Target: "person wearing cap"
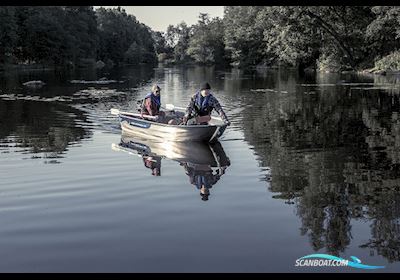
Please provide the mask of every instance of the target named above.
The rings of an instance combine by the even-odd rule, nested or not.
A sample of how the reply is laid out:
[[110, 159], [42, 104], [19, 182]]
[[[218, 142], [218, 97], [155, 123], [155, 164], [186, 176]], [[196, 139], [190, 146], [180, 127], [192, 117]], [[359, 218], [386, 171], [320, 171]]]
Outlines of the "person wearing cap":
[[143, 115], [158, 116], [158, 117], [157, 121], [161, 121], [165, 115], [164, 111], [160, 111], [161, 106], [161, 102], [160, 95], [161, 89], [158, 85], [154, 84], [152, 87], [151, 92], [146, 95], [142, 103], [141, 108], [141, 115], [143, 119]]
[[219, 102], [215, 96], [211, 92], [211, 86], [206, 82], [201, 85], [200, 90], [193, 95], [186, 109], [185, 117], [184, 115], [183, 120], [183, 124], [188, 124], [189, 119], [192, 122], [189, 124], [207, 124], [211, 119], [211, 114], [213, 109], [215, 109], [228, 126], [230, 123]]

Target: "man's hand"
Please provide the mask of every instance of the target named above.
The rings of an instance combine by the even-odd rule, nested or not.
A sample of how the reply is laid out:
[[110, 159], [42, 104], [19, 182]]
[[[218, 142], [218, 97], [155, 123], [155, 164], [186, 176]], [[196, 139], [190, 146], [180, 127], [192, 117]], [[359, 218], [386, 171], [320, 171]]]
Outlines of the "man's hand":
[[182, 123], [186, 125], [188, 120], [188, 116], [184, 116], [182, 120]]
[[226, 120], [225, 123], [228, 127], [229, 126], [231, 125], [231, 122], [228, 120]]

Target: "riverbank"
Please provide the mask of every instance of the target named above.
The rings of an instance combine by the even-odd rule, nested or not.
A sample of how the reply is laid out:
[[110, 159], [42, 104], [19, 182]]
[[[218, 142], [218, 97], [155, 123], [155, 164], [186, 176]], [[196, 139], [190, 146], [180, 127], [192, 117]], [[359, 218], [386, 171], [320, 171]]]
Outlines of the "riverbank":
[[48, 65], [40, 64], [0, 64], [0, 72], [3, 71], [24, 71], [41, 70], [39, 71], [46, 70], [54, 70], [56, 67]]
[[[339, 68], [329, 67], [322, 69], [311, 67], [306, 68], [301, 72], [310, 73], [329, 73], [352, 74], [381, 75], [381, 76], [390, 75], [400, 75], [400, 70], [394, 70], [390, 69], [390, 64], [376, 62], [376, 66], [372, 68], [351, 70], [342, 70]], [[82, 68], [82, 64], [80, 67], [72, 67], [58, 66], [46, 64], [0, 64], [0, 72], [11, 71], [47, 71], [59, 69], [67, 69], [72, 70], [78, 68]], [[136, 64], [110, 65], [105, 64], [101, 61], [97, 61], [86, 65], [85, 69], [108, 70], [115, 68], [134, 66]], [[195, 67], [200, 65], [193, 61], [177, 62], [170, 59], [158, 63], [159, 66], [170, 67]], [[268, 69], [278, 69], [280, 68], [293, 70], [300, 69], [297, 67], [291, 67], [287, 65], [272, 65], [268, 66], [263, 64], [247, 67], [247, 70], [254, 71], [262, 71]], [[207, 67], [228, 68], [235, 68], [235, 67], [224, 65], [211, 64]], [[143, 66], [145, 63], [139, 63], [139, 66]]]
[[365, 73], [373, 74], [386, 75], [396, 75], [400, 74], [400, 53], [399, 51], [395, 51], [375, 61], [374, 66], [373, 68], [363, 70], [362, 72]]

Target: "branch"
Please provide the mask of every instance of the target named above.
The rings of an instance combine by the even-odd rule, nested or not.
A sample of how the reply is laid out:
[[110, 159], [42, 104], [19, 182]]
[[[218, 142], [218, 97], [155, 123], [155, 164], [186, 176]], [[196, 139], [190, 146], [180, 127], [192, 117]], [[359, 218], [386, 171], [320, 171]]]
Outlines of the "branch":
[[337, 42], [340, 48], [349, 56], [352, 66], [354, 66], [354, 61], [353, 56], [351, 52], [347, 46], [339, 39], [341, 37], [340, 36], [334, 29], [331, 25], [326, 22], [319, 16], [307, 10], [306, 13], [312, 18], [314, 18], [320, 22], [322, 28], [332, 36]]

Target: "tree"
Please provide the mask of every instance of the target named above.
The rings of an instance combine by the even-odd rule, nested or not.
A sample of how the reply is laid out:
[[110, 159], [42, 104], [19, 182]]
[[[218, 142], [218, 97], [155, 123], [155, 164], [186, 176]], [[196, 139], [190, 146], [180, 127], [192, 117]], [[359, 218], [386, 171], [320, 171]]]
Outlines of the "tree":
[[366, 30], [366, 44], [368, 47], [368, 52], [374, 59], [377, 55], [379, 57], [387, 55], [391, 52], [399, 49], [400, 45], [400, 7], [394, 6], [376, 6], [371, 8], [372, 13], [375, 15], [375, 18], [371, 21]]
[[82, 59], [95, 59], [97, 54], [98, 37], [96, 15], [92, 6], [68, 6], [64, 8], [65, 16], [64, 29], [67, 33], [68, 38], [66, 42], [68, 51], [68, 59], [72, 60], [74, 63], [78, 63]]
[[57, 7], [41, 7], [36, 9], [36, 12], [29, 16], [26, 20], [26, 37], [24, 38], [26, 41], [26, 50], [25, 52], [28, 58], [39, 63], [50, 63], [59, 64], [63, 61], [63, 57], [65, 54], [65, 43], [67, 39], [67, 35], [62, 26], [62, 20], [64, 17], [61, 9]]
[[301, 7], [266, 7], [259, 12], [257, 16], [258, 28], [263, 30], [263, 36], [264, 48], [262, 52], [263, 60], [270, 63], [276, 61], [289, 65], [294, 66], [312, 65], [318, 59], [321, 39], [320, 33], [316, 26], [309, 23], [307, 23], [307, 19], [299, 19]]
[[220, 64], [224, 64], [224, 50], [225, 46], [223, 40], [224, 28], [222, 20], [218, 18], [210, 19], [208, 14], [203, 14], [201, 13], [199, 17], [199, 23], [193, 26], [193, 33], [190, 38], [187, 53], [189, 55], [197, 62], [201, 64], [213, 64], [215, 63]]
[[224, 9], [224, 35], [225, 49], [229, 58], [233, 66], [245, 67], [251, 65], [255, 65], [261, 62], [263, 57], [263, 30], [257, 23], [257, 15], [262, 8], [258, 6], [226, 6]]
[[369, 23], [375, 18], [369, 7], [359, 6], [290, 6], [260, 7], [251, 7], [229, 6], [224, 9], [225, 37], [226, 50], [232, 61], [232, 65], [245, 67], [251, 65], [256, 65], [262, 62], [266, 63], [281, 62], [295, 66], [305, 66], [314, 64], [316, 60], [336, 60], [340, 68], [356, 68], [369, 54], [368, 46], [365, 42], [364, 33]]
[[[364, 6], [323, 6], [319, 7], [304, 7], [300, 12], [299, 16], [306, 16], [306, 18], [310, 19], [310, 23], [316, 26], [321, 33], [323, 37], [322, 39], [338, 50], [338, 57], [342, 57], [342, 64], [346, 64], [353, 69], [364, 59], [367, 51], [364, 45], [364, 33], [368, 25], [373, 19], [373, 15], [371, 12], [370, 7]], [[334, 48], [327, 48], [332, 51]]]
[[187, 54], [194, 58], [195, 61], [204, 64], [211, 62], [214, 62], [214, 55], [213, 50], [210, 45], [210, 33], [209, 26], [210, 20], [208, 14], [201, 13], [199, 17], [200, 19], [197, 25], [193, 26], [193, 35], [190, 37], [189, 44], [187, 51]]
[[0, 7], [0, 63], [7, 62], [14, 53], [15, 52], [14, 47], [18, 38], [17, 35], [17, 23], [15, 17], [15, 7], [8, 7]]
[[169, 25], [167, 29], [166, 36], [167, 47], [168, 46], [173, 48], [173, 57], [176, 62], [186, 62], [190, 60], [190, 56], [186, 53], [189, 46], [189, 41], [192, 34], [192, 28], [188, 26], [185, 22], [181, 22], [181, 23], [175, 26]]
[[254, 66], [280, 64], [302, 68], [314, 66], [320, 70], [337, 71], [370, 67], [378, 60], [391, 54], [386, 60], [396, 68], [400, 43], [400, 8], [396, 6], [264, 6], [225, 6], [224, 11], [224, 18], [210, 18], [208, 14], [201, 13], [197, 24], [190, 26], [183, 22], [175, 26], [170, 25], [165, 33], [155, 32], [120, 7], [112, 9], [99, 8], [95, 12], [91, 6], [80, 6], [36, 7], [0, 7], [0, 63], [10, 62], [19, 63], [31, 62], [76, 65], [86, 61], [91, 62], [97, 59], [114, 64], [124, 64], [153, 63], [158, 59], [173, 58], [174, 62], [181, 63], [194, 61], [201, 64], [226, 64], [246, 68]]
[[[100, 45], [98, 56], [98, 58], [104, 61], [110, 60], [118, 64], [130, 61], [136, 61], [137, 63], [144, 62], [152, 63], [156, 61], [156, 56], [154, 48], [154, 41], [149, 28], [143, 24], [140, 24], [133, 15], [128, 15], [125, 10], [118, 7], [119, 8], [110, 9], [100, 8], [96, 10]], [[142, 54], [139, 61], [130, 56], [135, 56], [139, 53]], [[139, 48], [136, 50], [132, 49], [134, 48]]]

